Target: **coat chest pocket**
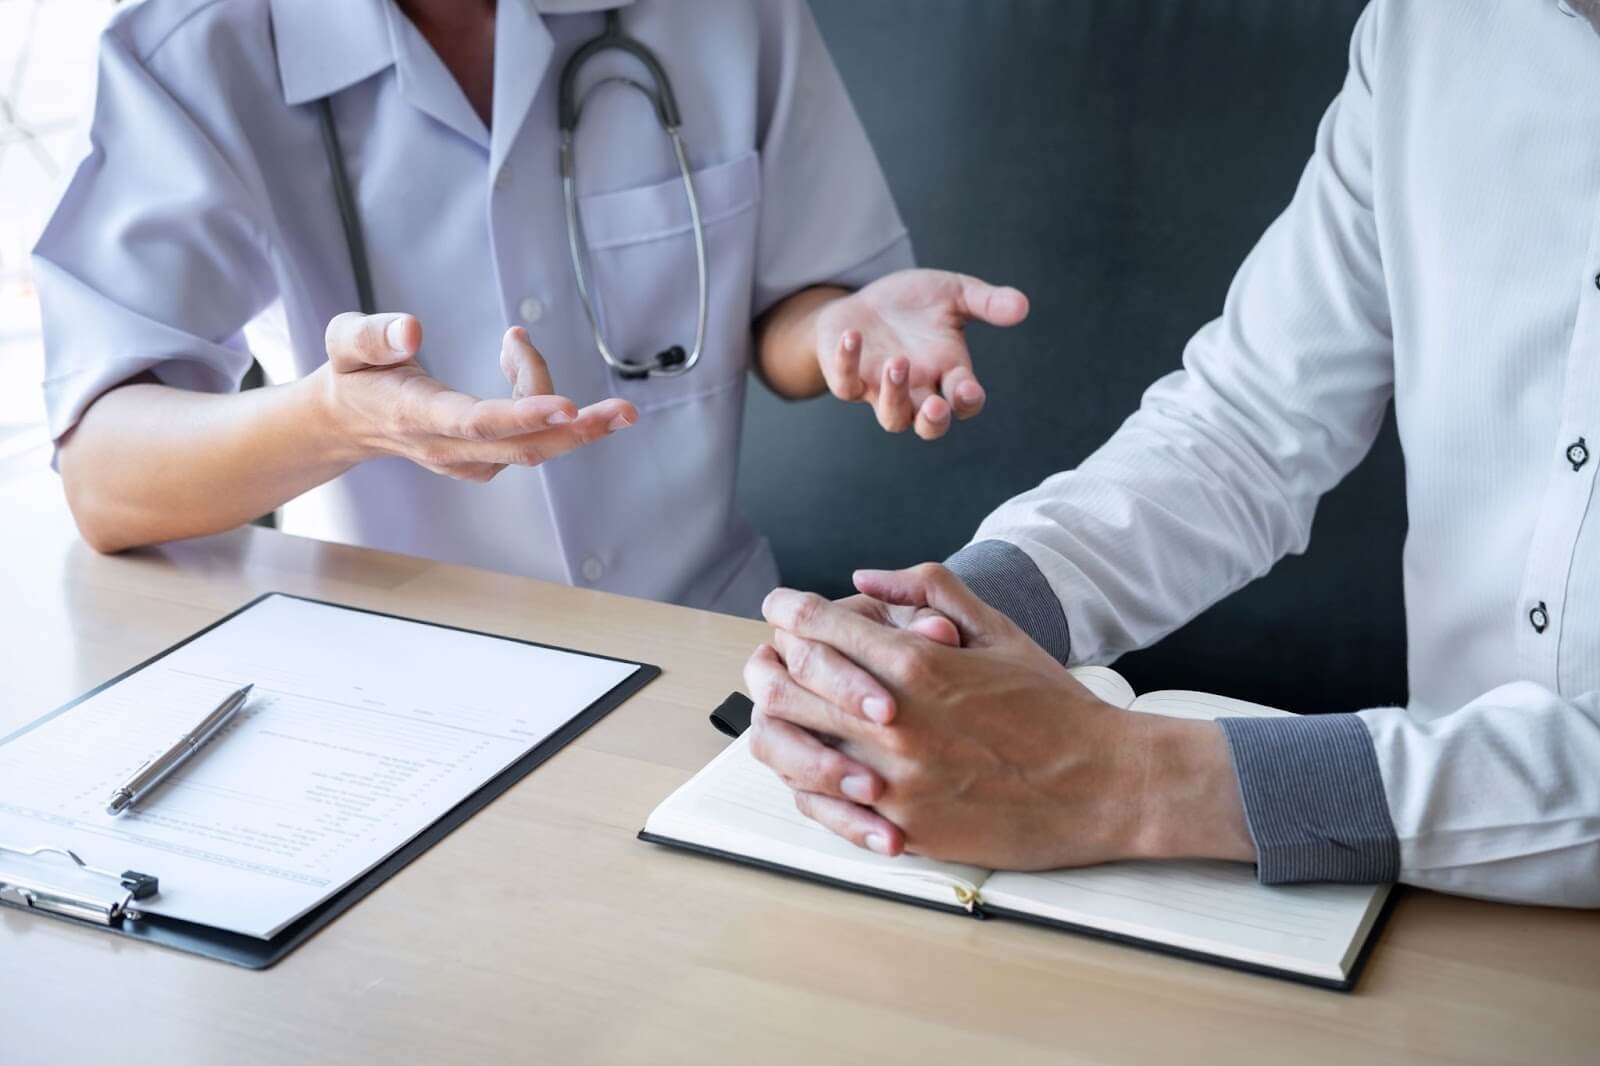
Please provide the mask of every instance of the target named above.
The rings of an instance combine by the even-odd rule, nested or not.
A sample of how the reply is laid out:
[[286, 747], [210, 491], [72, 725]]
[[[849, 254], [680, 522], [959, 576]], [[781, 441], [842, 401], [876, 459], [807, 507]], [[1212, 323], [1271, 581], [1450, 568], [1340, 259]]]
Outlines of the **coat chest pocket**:
[[[643, 362], [674, 345], [693, 350], [699, 300], [693, 225], [681, 176], [667, 181], [580, 198], [579, 203], [595, 308], [610, 348], [619, 358]], [[691, 172], [706, 243], [708, 320], [701, 358], [694, 368], [682, 376], [627, 380], [611, 372], [613, 394], [632, 400], [641, 410], [683, 401], [724, 389], [741, 379], [749, 363], [752, 287], [759, 219], [759, 156], [752, 152], [730, 161]]]

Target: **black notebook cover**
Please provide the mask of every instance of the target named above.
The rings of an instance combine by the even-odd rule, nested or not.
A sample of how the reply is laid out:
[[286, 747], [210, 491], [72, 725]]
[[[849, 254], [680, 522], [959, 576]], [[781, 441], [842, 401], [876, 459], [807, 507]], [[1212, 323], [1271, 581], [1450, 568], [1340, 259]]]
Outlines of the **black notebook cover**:
[[[955, 903], [945, 906], [933, 902], [754, 858], [641, 830], [637, 838], [650, 843], [676, 848], [871, 896], [977, 918], [1007, 919], [1098, 938], [1154, 952], [1342, 992], [1351, 991], [1359, 977], [1400, 892], [1400, 886], [1392, 886], [1345, 980], [1334, 980], [1258, 964], [1075, 923], [1070, 923], [978, 903], [971, 911]], [[720, 732], [737, 737], [749, 724], [752, 707], [748, 697], [736, 692], [727, 697], [711, 715], [711, 722]]]
[[265, 593], [188, 637], [2, 739], [0, 745], [71, 709], [90, 697], [140, 671], [179, 648], [273, 596], [277, 596], [522, 644], [634, 665], [640, 668], [375, 866], [272, 937], [261, 939], [150, 913], [141, 919], [108, 926], [52, 914], [44, 916], [254, 969], [263, 969], [276, 963], [484, 807], [654, 679], [662, 672], [656, 666], [438, 623], [283, 593]]

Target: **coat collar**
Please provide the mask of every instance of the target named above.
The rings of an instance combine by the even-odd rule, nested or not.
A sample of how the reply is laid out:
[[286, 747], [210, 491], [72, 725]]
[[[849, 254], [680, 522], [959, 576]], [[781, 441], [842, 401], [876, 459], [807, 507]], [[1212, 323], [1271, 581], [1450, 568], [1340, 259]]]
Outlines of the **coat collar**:
[[[329, 96], [380, 72], [396, 62], [396, 45], [390, 27], [392, 18], [400, 16], [391, 0], [270, 0], [270, 13], [274, 45], [284, 101], [292, 106]], [[539, 15], [576, 13], [617, 7], [631, 0], [504, 0], [498, 17], [539, 25]], [[496, 96], [500, 94], [501, 71], [510, 68], [531, 69], [524, 56], [510, 62], [496, 62]], [[497, 30], [497, 52], [506, 37]], [[537, 73], [543, 74], [542, 62]]]
[[326, 97], [377, 73], [395, 62], [384, 8], [389, 0], [271, 0], [270, 11], [273, 38], [284, 101], [291, 106]]

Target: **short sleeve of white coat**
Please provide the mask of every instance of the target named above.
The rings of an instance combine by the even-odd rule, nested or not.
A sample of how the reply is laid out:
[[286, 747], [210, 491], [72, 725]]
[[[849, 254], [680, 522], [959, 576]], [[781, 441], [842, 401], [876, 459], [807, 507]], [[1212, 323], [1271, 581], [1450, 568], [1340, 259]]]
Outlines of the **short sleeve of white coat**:
[[760, 5], [763, 12], [760, 113], [765, 124], [760, 137], [762, 198], [755, 276], [754, 311], [757, 316], [783, 297], [813, 284], [835, 284], [855, 289], [884, 274], [914, 265], [910, 242], [870, 142], [806, 4], [797, 1]]
[[275, 279], [256, 218], [261, 198], [251, 195], [186, 110], [117, 33], [115, 24], [101, 38], [96, 89], [87, 154], [76, 166], [34, 250], [33, 267], [40, 298], [46, 358], [44, 387], [50, 433], [58, 442], [102, 393], [147, 371], [168, 386], [218, 393], [236, 389], [252, 361], [240, 338], [241, 328], [276, 296]]

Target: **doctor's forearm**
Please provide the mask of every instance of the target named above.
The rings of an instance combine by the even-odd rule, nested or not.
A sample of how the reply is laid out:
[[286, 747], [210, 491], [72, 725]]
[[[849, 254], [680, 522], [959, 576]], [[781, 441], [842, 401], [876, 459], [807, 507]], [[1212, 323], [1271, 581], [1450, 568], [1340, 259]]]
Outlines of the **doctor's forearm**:
[[778, 395], [788, 399], [804, 399], [818, 395], [826, 389], [826, 383], [819, 363], [816, 333], [817, 316], [828, 303], [850, 294], [847, 289], [831, 286], [814, 286], [791, 294], [768, 310], [757, 323], [755, 331], [756, 369], [763, 381]]
[[346, 445], [323, 405], [316, 375], [293, 383], [228, 395], [205, 394], [155, 384], [133, 383], [110, 391], [93, 404], [61, 446], [60, 467], [71, 511], [85, 540], [97, 550], [107, 552], [218, 532], [238, 526], [339, 475], [361, 458]]

